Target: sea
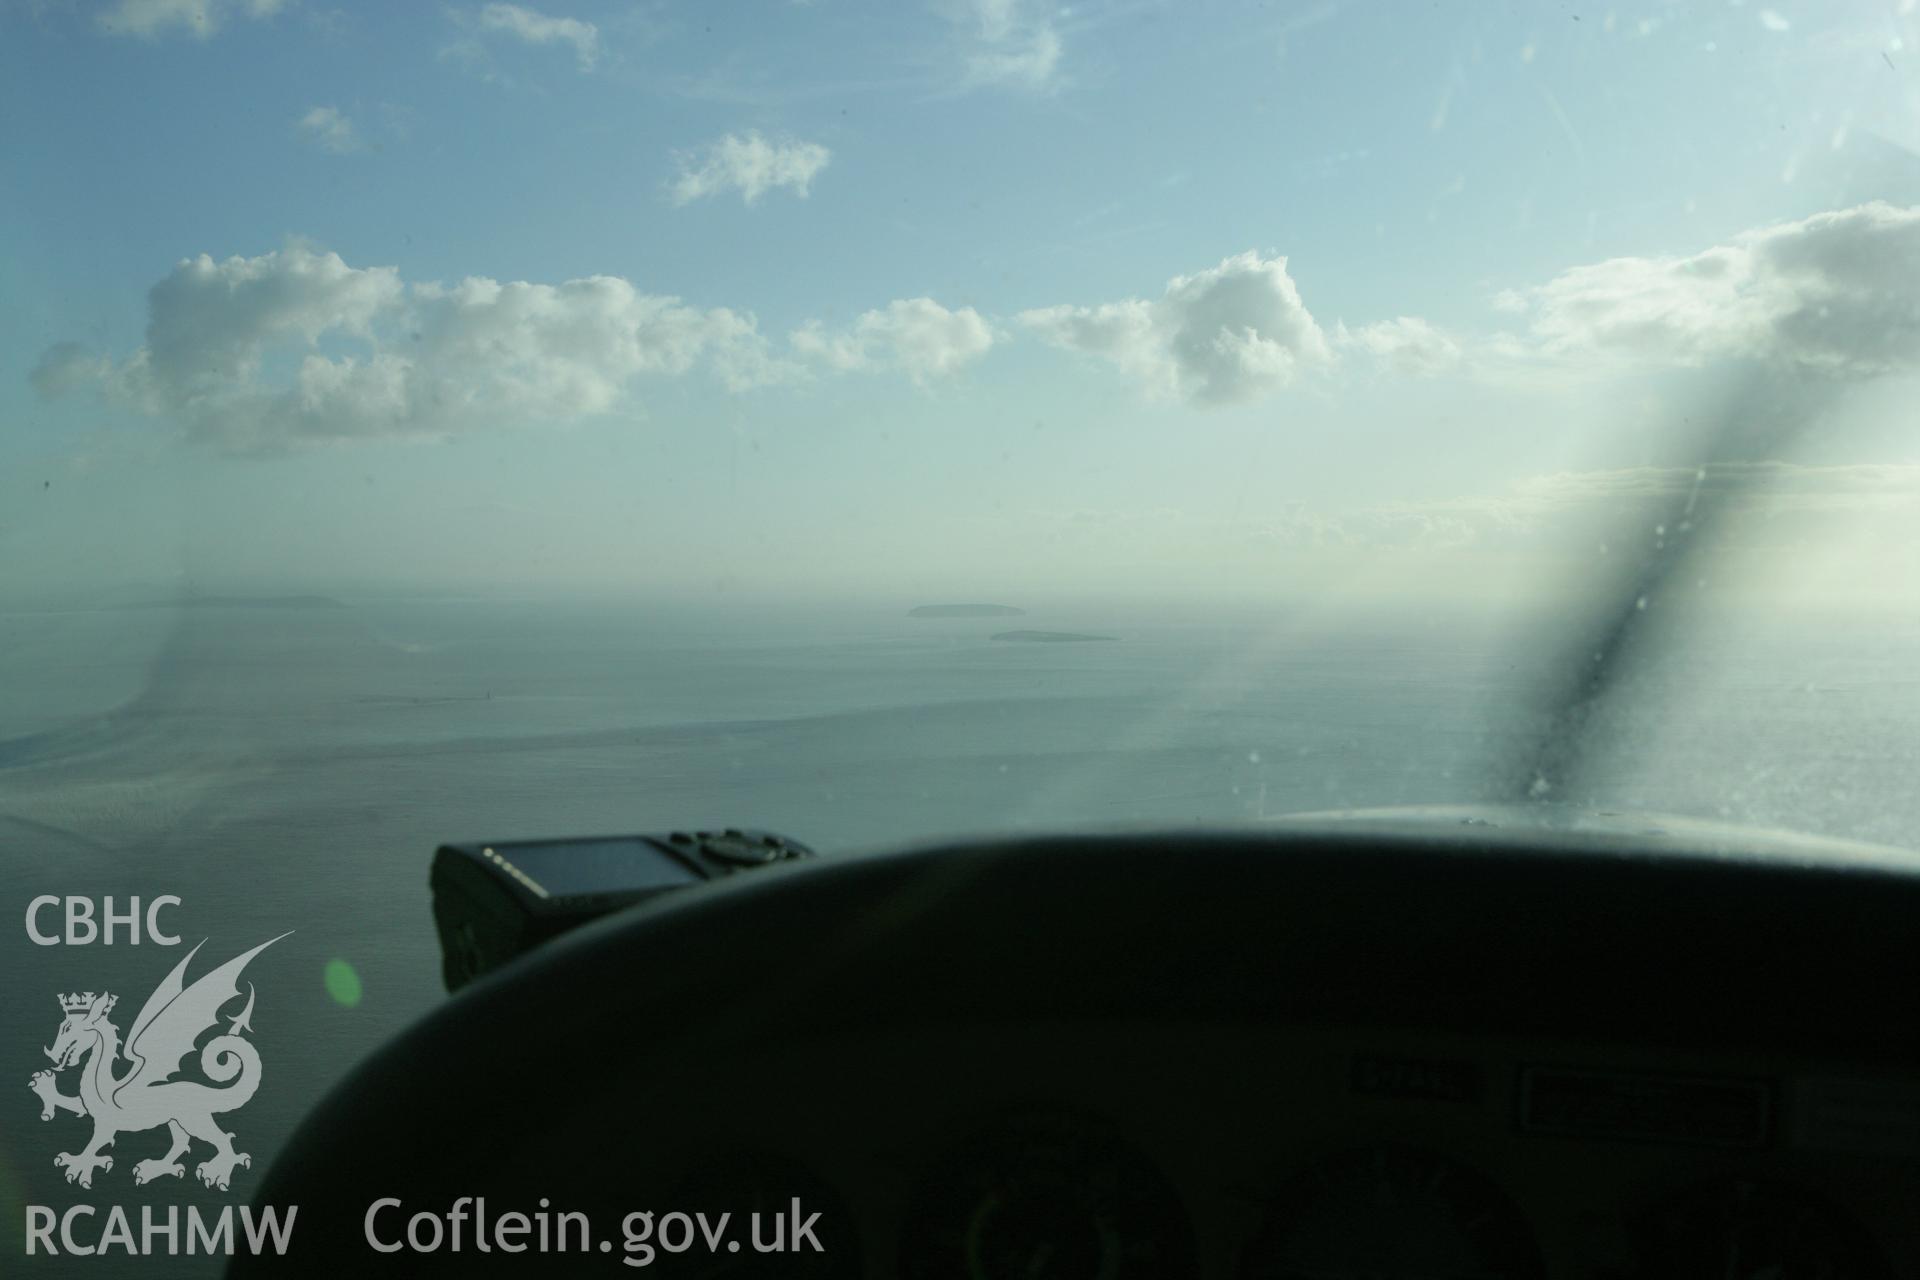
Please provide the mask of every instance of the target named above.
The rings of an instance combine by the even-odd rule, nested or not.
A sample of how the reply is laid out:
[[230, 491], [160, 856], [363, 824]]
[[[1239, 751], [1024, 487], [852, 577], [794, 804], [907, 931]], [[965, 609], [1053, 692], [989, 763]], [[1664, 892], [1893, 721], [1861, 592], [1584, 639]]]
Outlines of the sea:
[[[0, 1258], [21, 1257], [23, 1205], [208, 1203], [243, 1198], [308, 1108], [382, 1042], [446, 999], [429, 905], [428, 860], [439, 843], [736, 826], [784, 832], [830, 858], [976, 834], [1149, 827], [1239, 826], [1301, 811], [1518, 799], [1556, 784], [1530, 775], [1525, 753], [1578, 651], [1541, 619], [1422, 607], [1206, 609], [1088, 600], [1029, 608], [1023, 617], [911, 617], [908, 600], [827, 605], [349, 598], [183, 606], [0, 609], [0, 898], [6, 979], [0, 995], [0, 1127]], [[1603, 757], [1553, 797], [1912, 846], [1920, 843], [1920, 624], [1883, 618], [1777, 617], [1753, 612], [1701, 620], [1619, 684], [1597, 726]], [[126, 1021], [192, 944], [203, 943], [192, 974], [290, 930], [248, 968], [264, 1080], [253, 1103], [226, 1118], [253, 1161], [225, 1197], [186, 1177], [134, 1188], [131, 1164], [164, 1148], [163, 1133], [124, 1134], [90, 1192], [67, 1185], [51, 1158], [84, 1142], [82, 1121], [64, 1113], [44, 1122], [27, 1087], [59, 1025], [61, 992], [114, 991]], [[177, 896], [161, 919], [186, 945], [36, 945], [23, 927], [30, 901], [41, 895], [115, 901]], [[186, 1259], [144, 1259], [131, 1275], [212, 1275], [218, 1267]], [[1108, 636], [1064, 643], [994, 639], [1009, 629]]]

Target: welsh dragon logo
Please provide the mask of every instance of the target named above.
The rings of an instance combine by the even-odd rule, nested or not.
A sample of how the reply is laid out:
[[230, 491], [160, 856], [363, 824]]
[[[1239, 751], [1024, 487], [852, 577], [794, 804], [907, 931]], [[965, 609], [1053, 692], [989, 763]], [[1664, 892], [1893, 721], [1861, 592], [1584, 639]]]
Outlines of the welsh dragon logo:
[[[224, 1131], [213, 1117], [245, 1106], [257, 1090], [262, 1070], [258, 1052], [241, 1034], [250, 1031], [255, 992], [249, 982], [245, 1007], [199, 1049], [200, 1071], [222, 1088], [175, 1076], [203, 1033], [218, 1026], [221, 1008], [239, 996], [238, 979], [245, 965], [285, 933], [242, 954], [186, 985], [183, 976], [203, 941], [180, 961], [145, 1002], [122, 1045], [117, 1027], [108, 1019], [118, 1000], [112, 993], [75, 993], [59, 997], [64, 1017], [52, 1047], [45, 1050], [55, 1067], [34, 1073], [28, 1087], [41, 1098], [43, 1122], [61, 1111], [92, 1117], [95, 1131], [83, 1151], [53, 1157], [69, 1181], [90, 1189], [95, 1170], [112, 1170], [113, 1158], [103, 1153], [121, 1133], [167, 1127], [171, 1147], [161, 1157], [137, 1161], [133, 1168], [134, 1183], [142, 1185], [162, 1176], [184, 1176], [182, 1159], [196, 1139], [214, 1148], [212, 1156], [195, 1167], [198, 1178], [207, 1186], [227, 1190], [236, 1165], [250, 1167], [250, 1155], [234, 1150], [232, 1133]], [[78, 1066], [79, 1092], [72, 1096], [58, 1091], [56, 1073]], [[117, 1075], [114, 1067], [122, 1056], [132, 1065]]]

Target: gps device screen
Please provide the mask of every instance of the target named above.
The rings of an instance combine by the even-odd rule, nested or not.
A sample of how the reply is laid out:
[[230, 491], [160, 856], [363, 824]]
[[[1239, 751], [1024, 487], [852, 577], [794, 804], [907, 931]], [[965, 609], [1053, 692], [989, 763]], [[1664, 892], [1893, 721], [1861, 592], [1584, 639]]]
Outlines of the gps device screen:
[[501, 856], [553, 898], [671, 888], [698, 878], [685, 866], [672, 859], [646, 841], [630, 837], [599, 840], [577, 840], [543, 844], [514, 844], [500, 847]]

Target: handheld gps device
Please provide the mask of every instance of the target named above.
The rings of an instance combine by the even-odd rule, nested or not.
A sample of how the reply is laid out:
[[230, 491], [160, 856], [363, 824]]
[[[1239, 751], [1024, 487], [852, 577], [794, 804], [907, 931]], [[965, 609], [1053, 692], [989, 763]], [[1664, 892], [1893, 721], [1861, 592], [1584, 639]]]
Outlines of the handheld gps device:
[[562, 932], [665, 892], [769, 864], [814, 856], [811, 849], [795, 841], [764, 831], [730, 828], [720, 831], [441, 845], [435, 853], [430, 872], [434, 918], [441, 945], [444, 984], [450, 993]]

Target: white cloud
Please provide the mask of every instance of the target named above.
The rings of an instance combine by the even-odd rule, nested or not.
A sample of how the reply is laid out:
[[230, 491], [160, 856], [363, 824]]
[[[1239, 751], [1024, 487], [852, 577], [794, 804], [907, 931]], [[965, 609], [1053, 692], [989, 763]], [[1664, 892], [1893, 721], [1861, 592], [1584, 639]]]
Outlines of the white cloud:
[[1036, 91], [1054, 89], [1064, 48], [1051, 14], [1029, 0], [947, 0], [942, 9], [961, 40], [965, 84], [968, 88], [1001, 85]]
[[948, 310], [928, 297], [894, 301], [885, 308], [864, 313], [847, 332], [831, 333], [814, 321], [793, 332], [790, 342], [798, 353], [840, 372], [880, 367], [895, 367], [919, 383], [950, 374], [986, 353], [997, 341], [993, 326], [971, 307]]
[[297, 128], [304, 139], [322, 149], [335, 154], [347, 154], [359, 149], [360, 141], [353, 122], [336, 108], [330, 105], [314, 106], [298, 120]]
[[1729, 243], [1688, 257], [1620, 258], [1570, 269], [1538, 288], [1502, 295], [1501, 306], [1526, 314], [1532, 336], [1548, 355], [1624, 358], [1645, 363], [1692, 365], [1727, 359], [1759, 360], [1838, 377], [1859, 377], [1920, 368], [1920, 210], [1875, 202], [1740, 234]]
[[1339, 336], [1341, 345], [1357, 347], [1387, 364], [1397, 372], [1413, 376], [1433, 375], [1455, 367], [1463, 357], [1462, 346], [1452, 336], [1423, 319], [1403, 316], [1348, 331], [1342, 326]]
[[1327, 339], [1301, 300], [1283, 257], [1263, 258], [1251, 251], [1224, 260], [1216, 267], [1170, 280], [1162, 297], [1151, 302], [1135, 299], [1093, 307], [1058, 306], [1021, 312], [1019, 321], [1053, 345], [1102, 356], [1158, 393], [1178, 396], [1196, 404], [1230, 404], [1254, 399], [1288, 384], [1301, 368], [1325, 364], [1332, 357]]
[[[592, 70], [599, 56], [599, 31], [595, 23], [573, 18], [555, 16], [517, 4], [495, 2], [484, 5], [475, 16], [450, 10], [454, 22], [483, 34], [502, 35], [530, 45], [565, 45], [572, 47], [579, 69], [584, 72]], [[468, 37], [442, 52], [485, 63], [486, 57], [477, 40]]]
[[352, 269], [337, 255], [297, 244], [253, 258], [232, 257], [217, 263], [206, 254], [182, 262], [150, 290], [146, 348], [152, 377], [160, 384], [185, 395], [251, 378], [267, 348], [276, 341], [293, 338], [311, 345], [330, 331], [369, 338], [375, 320], [393, 311], [404, 301], [404, 287], [395, 268]]
[[791, 372], [768, 357], [752, 317], [721, 308], [698, 309], [672, 297], [644, 294], [624, 279], [599, 275], [555, 285], [470, 278], [453, 285], [404, 283], [392, 267], [354, 268], [332, 253], [295, 243], [255, 258], [187, 259], [150, 291], [146, 344], [118, 366], [66, 343], [49, 350], [32, 377], [37, 389], [51, 395], [92, 380], [119, 401], [175, 421], [192, 437], [235, 452], [270, 452], [301, 443], [384, 436], [443, 435], [500, 423], [543, 424], [610, 412], [629, 405], [631, 383], [644, 377], [677, 376], [701, 367], [736, 389]]
[[751, 205], [769, 190], [788, 186], [802, 199], [808, 195], [811, 182], [830, 162], [831, 152], [822, 145], [798, 142], [770, 142], [755, 130], [742, 135], [729, 134], [707, 147], [697, 162], [687, 156], [680, 159], [681, 173], [670, 189], [675, 204], [680, 205], [733, 190], [738, 191], [745, 203]]
[[199, 40], [211, 37], [234, 15], [259, 20], [273, 16], [284, 8], [284, 0], [120, 0], [98, 16], [97, 24], [107, 34], [154, 38], [180, 27]]

